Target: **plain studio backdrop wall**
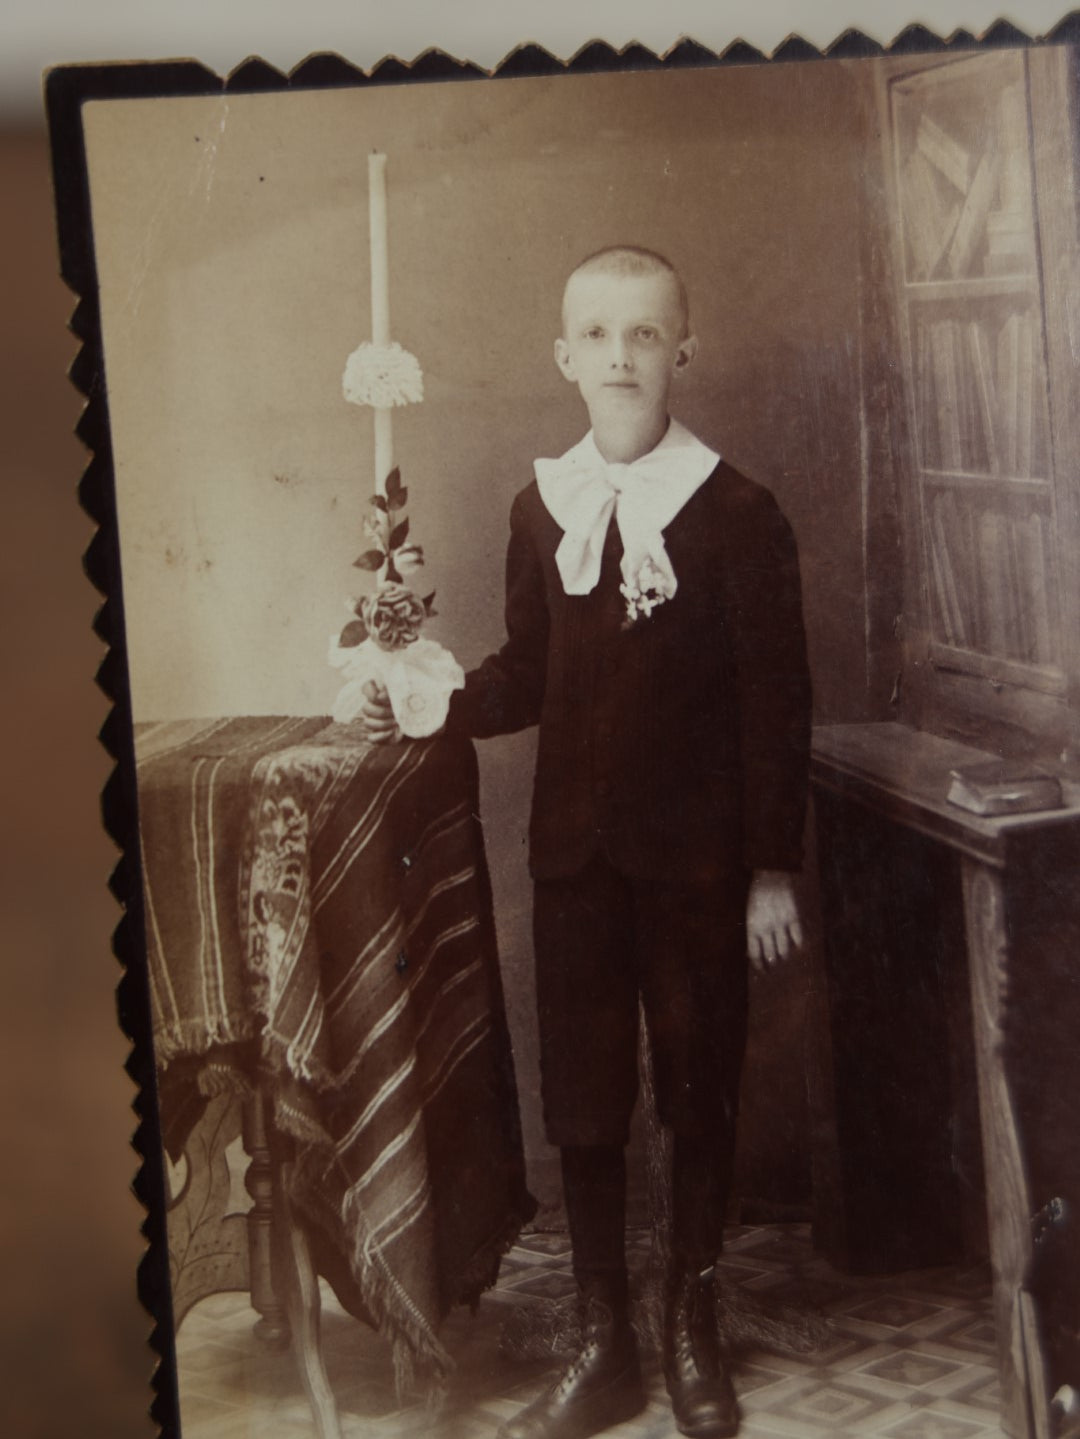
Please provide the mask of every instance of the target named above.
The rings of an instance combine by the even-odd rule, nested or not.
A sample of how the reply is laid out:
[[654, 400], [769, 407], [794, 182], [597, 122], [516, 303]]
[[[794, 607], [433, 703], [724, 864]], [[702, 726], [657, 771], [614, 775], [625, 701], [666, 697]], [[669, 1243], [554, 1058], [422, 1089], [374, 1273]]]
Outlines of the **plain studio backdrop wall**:
[[[872, 64], [830, 61], [697, 71], [426, 84], [260, 96], [91, 103], [85, 113], [115, 461], [135, 719], [328, 711], [339, 680], [325, 658], [348, 601], [371, 583], [351, 563], [367, 545], [360, 528], [373, 483], [371, 414], [342, 399], [344, 359], [370, 332], [366, 155], [387, 152], [392, 335], [421, 361], [426, 399], [394, 413], [396, 456], [409, 489], [412, 534], [430, 556], [416, 587], [438, 590], [436, 633], [468, 667], [501, 641], [503, 561], [511, 497], [530, 479], [533, 457], [560, 454], [585, 431], [585, 408], [552, 362], [563, 280], [579, 258], [608, 243], [631, 242], [663, 250], [685, 275], [701, 353], [674, 395], [674, 413], [734, 464], [774, 489], [799, 538], [818, 719], [877, 718], [886, 692], [866, 547], [870, 434], [863, 346], [868, 219], [879, 198], [881, 161], [873, 120]], [[531, 736], [483, 743], [484, 809], [531, 1158], [539, 1151], [524, 847], [532, 764]], [[781, 1155], [797, 1115], [775, 1128]]]

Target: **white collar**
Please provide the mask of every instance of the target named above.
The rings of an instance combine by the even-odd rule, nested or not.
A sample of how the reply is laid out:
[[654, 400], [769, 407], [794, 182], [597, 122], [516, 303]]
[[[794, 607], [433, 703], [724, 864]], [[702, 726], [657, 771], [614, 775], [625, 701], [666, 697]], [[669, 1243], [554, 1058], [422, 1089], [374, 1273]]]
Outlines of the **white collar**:
[[628, 465], [604, 461], [591, 432], [558, 459], [537, 459], [533, 465], [542, 500], [564, 533], [555, 555], [566, 594], [588, 594], [599, 580], [603, 542], [613, 512], [623, 541], [622, 573], [625, 585], [637, 586], [644, 564], [660, 577], [660, 588], [666, 599], [674, 595], [678, 584], [661, 534], [714, 469], [720, 457], [676, 420], [671, 420], [662, 439], [653, 449]]

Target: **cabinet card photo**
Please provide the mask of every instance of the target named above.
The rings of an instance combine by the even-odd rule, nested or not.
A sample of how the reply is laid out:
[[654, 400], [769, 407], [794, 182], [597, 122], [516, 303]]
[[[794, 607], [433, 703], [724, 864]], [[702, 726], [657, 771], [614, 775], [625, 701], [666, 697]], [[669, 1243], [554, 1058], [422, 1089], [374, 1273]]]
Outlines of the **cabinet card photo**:
[[850, 32], [824, 57], [794, 41], [777, 53], [589, 49], [568, 67], [527, 46], [491, 75], [436, 54], [366, 75], [335, 56], [314, 56], [287, 76], [254, 59], [223, 80], [192, 61], [59, 67], [47, 79], [62, 271], [72, 290], [88, 465], [80, 495], [98, 526], [86, 563], [104, 598], [108, 828], [122, 846], [121, 1020], [134, 1045], [149, 1247], [138, 1282], [158, 1326], [155, 1414], [164, 1434], [196, 1439], [592, 1434], [1043, 1436], [1080, 1433], [1080, 1148], [1073, 1110], [1080, 1077], [1080, 563], [1078, 60], [1066, 24], [1055, 37], [943, 43], [916, 29], [887, 51]]

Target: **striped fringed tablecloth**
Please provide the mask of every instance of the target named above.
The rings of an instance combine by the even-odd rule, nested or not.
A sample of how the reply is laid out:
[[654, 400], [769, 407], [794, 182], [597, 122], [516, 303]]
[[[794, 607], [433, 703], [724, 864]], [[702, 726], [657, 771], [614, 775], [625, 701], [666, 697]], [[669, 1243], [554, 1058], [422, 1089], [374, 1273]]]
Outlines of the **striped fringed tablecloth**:
[[[525, 1186], [516, 1098], [477, 805], [475, 756], [470, 743], [444, 739], [367, 747], [324, 719], [262, 718], [141, 724], [136, 733], [138, 795], [150, 988], [158, 1069], [203, 1085], [216, 1072], [259, 1081], [272, 1100], [275, 1125], [297, 1142], [292, 1200], [309, 1222], [315, 1241], [352, 1282], [354, 1304], [392, 1339], [398, 1369], [449, 1365], [437, 1335], [438, 1321], [454, 1303], [473, 1301], [495, 1278], [499, 1259], [534, 1208]], [[184, 1085], [162, 1085], [163, 1109], [182, 1096], [185, 1114], [194, 1107]]]

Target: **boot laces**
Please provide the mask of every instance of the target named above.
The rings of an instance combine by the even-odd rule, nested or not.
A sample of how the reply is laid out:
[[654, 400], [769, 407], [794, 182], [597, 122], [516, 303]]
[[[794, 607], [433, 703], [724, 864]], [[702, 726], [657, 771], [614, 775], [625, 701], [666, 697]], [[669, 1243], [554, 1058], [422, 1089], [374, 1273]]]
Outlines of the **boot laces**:
[[587, 1367], [593, 1356], [596, 1347], [594, 1339], [588, 1338], [582, 1347], [572, 1360], [557, 1382], [554, 1393], [561, 1394], [572, 1388], [581, 1374]]
[[682, 1312], [682, 1322], [676, 1325], [677, 1338], [675, 1348], [676, 1356], [681, 1363], [698, 1364], [698, 1339], [703, 1336], [701, 1332], [715, 1322], [713, 1307], [713, 1277], [711, 1271], [706, 1271], [689, 1279], [678, 1301], [678, 1307]]

